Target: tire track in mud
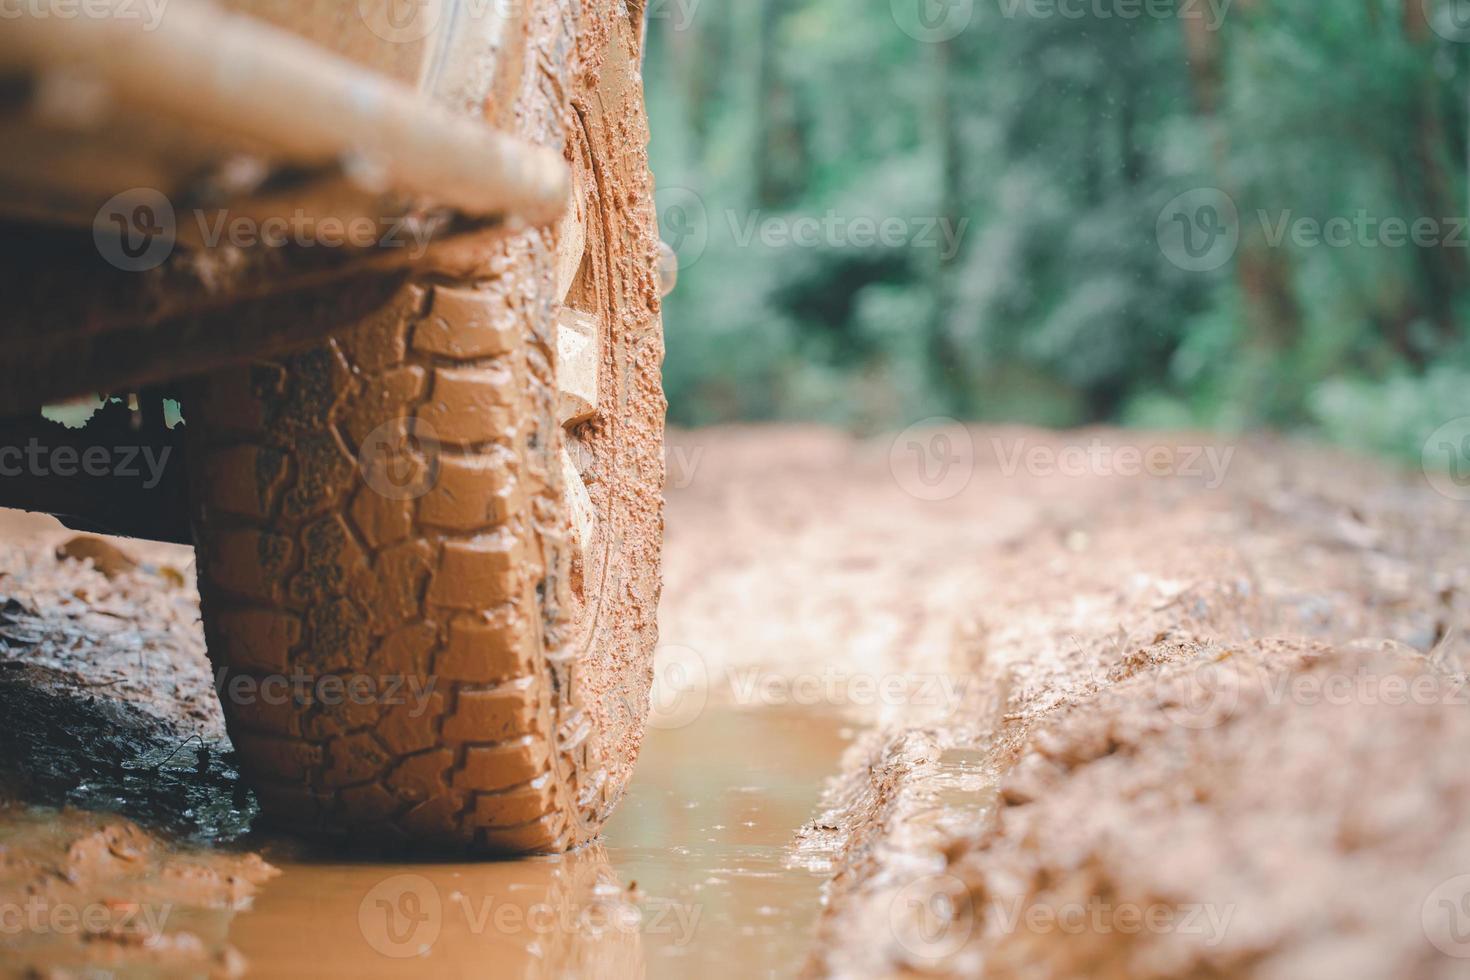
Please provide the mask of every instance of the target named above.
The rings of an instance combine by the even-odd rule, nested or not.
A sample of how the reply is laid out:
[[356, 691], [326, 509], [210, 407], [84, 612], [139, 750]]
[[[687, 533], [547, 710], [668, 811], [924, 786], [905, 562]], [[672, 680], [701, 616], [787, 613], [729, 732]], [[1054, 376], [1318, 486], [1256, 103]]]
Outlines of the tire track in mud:
[[[731, 722], [714, 742], [666, 731], [683, 776], [646, 755], [628, 808], [613, 820], [601, 871], [548, 889], [616, 889], [708, 909], [688, 952], [667, 956], [657, 936], [630, 943], [575, 940], [555, 950], [558, 964], [683, 975], [705, 950], [728, 965], [772, 939], [759, 907], [678, 890], [737, 869], [746, 899], [792, 885], [775, 909], [785, 959], [774, 972], [843, 976], [930, 974], [1174, 976], [1197, 972], [1450, 976], [1456, 964], [1432, 902], [1470, 870], [1470, 776], [1461, 764], [1470, 724], [1463, 706], [1470, 543], [1462, 505], [1433, 495], [1418, 480], [1350, 459], [1270, 442], [1244, 448], [1225, 482], [1212, 489], [1176, 479], [1066, 478], [1011, 473], [978, 450], [965, 491], [939, 502], [907, 494], [891, 468], [888, 441], [858, 442], [817, 430], [735, 430], [677, 434], [672, 452], [667, 588], [662, 665], [681, 644], [707, 669], [699, 719]], [[152, 590], [136, 618], [157, 620], [157, 636], [127, 623], [98, 651], [114, 589], [100, 573], [68, 568], [53, 596], [64, 611], [51, 665], [107, 669], [88, 677], [149, 708], [193, 711], [209, 687], [188, 590]], [[1031, 928], [1023, 914], [1094, 903], [1221, 913], [1167, 930]], [[789, 796], [756, 841], [739, 839], [740, 823], [684, 806], [720, 793], [734, 815], [759, 802], [761, 780], [730, 785], [731, 762], [760, 762]], [[813, 763], [784, 729], [763, 726], [771, 708], [843, 739], [842, 723], [860, 730], [838, 764]], [[6, 592], [28, 602], [40, 595], [50, 559], [11, 549]], [[200, 665], [198, 681], [131, 676], [172, 638], [171, 656]], [[978, 448], [997, 439], [1052, 446], [1089, 437], [997, 430], [973, 433]], [[355, 891], [339, 925], [354, 944], [363, 939]], [[640, 780], [656, 790], [657, 808], [639, 809]]]
[[[1461, 505], [1433, 494], [1416, 474], [1268, 438], [1226, 447], [1194, 437], [1111, 432], [1059, 434], [993, 429], [970, 432], [969, 481], [943, 500], [904, 492], [886, 441], [854, 442], [814, 430], [697, 432], [677, 436], [674, 451], [705, 461], [685, 490], [672, 494], [666, 638], [703, 637], [714, 683], [754, 665], [780, 680], [836, 668], [873, 677], [946, 676], [964, 693], [948, 712], [913, 703], [846, 706], [868, 725], [833, 776], [820, 813], [793, 841], [793, 864], [830, 869], [822, 920], [803, 972], [813, 977], [923, 974], [1176, 975], [1345, 965], [1330, 943], [1350, 945], [1349, 974], [1448, 973], [1456, 962], [1440, 954], [1416, 923], [1418, 903], [1455, 867], [1470, 871], [1470, 843], [1463, 834], [1467, 778], [1409, 752], [1416, 742], [1452, 758], [1461, 722], [1451, 703], [1465, 678], [1469, 534]], [[1183, 472], [1128, 476], [1105, 471], [1062, 474], [1006, 465], [1036, 447], [1054, 455], [1088, 444], [1232, 462], [1206, 480]], [[1337, 755], [1396, 784], [1431, 816], [1424, 827], [1397, 818], [1390, 801], [1365, 802], [1309, 773], [1332, 772]], [[1382, 704], [1360, 693], [1337, 705], [1298, 692], [1366, 674], [1388, 687], [1425, 685], [1431, 704]], [[1291, 861], [1270, 863], [1270, 821], [1307, 825]], [[1123, 928], [1119, 912], [1163, 915], [1164, 927]], [[1244, 849], [1252, 879], [1232, 880], [1230, 848]], [[1352, 752], [1309, 735], [1315, 727], [1336, 732]], [[1080, 933], [1062, 915], [1085, 915]], [[1260, 771], [1260, 786], [1234, 774]]]
[[[930, 501], [907, 493], [891, 467], [887, 442], [860, 443], [822, 430], [756, 430], [675, 433], [672, 460], [698, 461], [698, 466], [670, 467], [689, 484], [670, 493], [666, 601], [660, 625], [665, 644], [657, 678], [663, 682], [697, 662], [703, 698], [747, 710], [793, 704], [837, 714], [862, 732], [844, 755], [808, 824], [793, 829], [786, 862], [791, 870], [828, 876], [822, 890], [823, 922], [840, 909], [867, 909], [841, 937], [854, 962], [888, 962], [892, 928], [879, 896], [900, 891], [914, 870], [943, 866], [943, 847], [985, 820], [994, 783], [981, 752], [998, 720], [1006, 677], [988, 677], [975, 609], [979, 585], [967, 565], [973, 556], [995, 551], [1036, 522], [1036, 508], [1020, 498], [997, 501], [992, 522], [963, 521], [973, 501]], [[809, 950], [806, 973], [820, 973], [821, 965]], [[656, 685], [655, 701], [679, 700]], [[785, 976], [803, 969], [792, 961]]]
[[[950, 851], [960, 842], [979, 836], [996, 814], [1000, 771], [994, 752], [1009, 696], [1005, 677], [986, 677], [978, 648], [971, 647], [976, 670], [954, 679], [966, 693], [948, 712], [929, 712], [930, 718], [880, 724], [859, 737], [824, 795], [821, 814], [796, 836], [792, 860], [811, 867], [824, 866], [831, 874], [823, 888], [824, 921], [802, 972], [804, 976], [859, 975], [885, 963], [925, 967], [960, 937], [953, 920], [966, 898], [948, 871]], [[841, 941], [828, 941], [836, 925]]]

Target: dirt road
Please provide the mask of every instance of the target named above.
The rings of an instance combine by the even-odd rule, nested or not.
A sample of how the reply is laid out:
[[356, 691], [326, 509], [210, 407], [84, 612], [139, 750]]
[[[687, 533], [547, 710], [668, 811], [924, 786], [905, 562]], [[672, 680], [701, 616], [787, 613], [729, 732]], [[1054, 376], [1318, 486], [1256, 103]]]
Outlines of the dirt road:
[[[919, 468], [904, 441], [852, 444], [815, 432], [768, 444], [756, 432], [711, 437], [690, 493], [671, 497], [671, 563], [664, 641], [694, 645], [730, 679], [725, 693], [758, 690], [757, 699], [836, 690], [869, 721], [799, 848], [834, 860], [820, 936], [807, 961], [810, 973], [855, 976], [906, 970], [971, 975], [1109, 976], [1256, 975], [1449, 976], [1463, 971], [1470, 914], [1470, 775], [1458, 761], [1470, 740], [1464, 672], [1470, 562], [1470, 511], [1411, 474], [1280, 441], [1239, 445], [1137, 434], [980, 431], [919, 439], [924, 464], [948, 458], [960, 476]], [[767, 683], [749, 687], [751, 666]]]
[[[602, 846], [564, 860], [475, 867], [336, 864], [249, 829], [254, 805], [235, 783], [202, 655], [188, 551], [124, 544], [140, 564], [113, 577], [54, 555], [69, 533], [12, 522], [0, 567], [0, 679], [10, 720], [0, 769], [12, 803], [0, 823], [0, 909], [31, 910], [16, 930], [0, 920], [0, 961], [23, 970], [99, 967], [226, 974], [341, 969], [369, 976], [419, 964], [432, 973], [547, 975], [976, 975], [1459, 976], [1470, 951], [1470, 697], [1463, 686], [1470, 590], [1470, 504], [1435, 491], [1421, 475], [1277, 440], [1242, 443], [1140, 433], [928, 430], [870, 440], [792, 429], [678, 433], [670, 449], [666, 586], [653, 729], [629, 798]], [[57, 928], [57, 909], [112, 909], [95, 927]], [[422, 912], [408, 932], [392, 930], [394, 910]]]

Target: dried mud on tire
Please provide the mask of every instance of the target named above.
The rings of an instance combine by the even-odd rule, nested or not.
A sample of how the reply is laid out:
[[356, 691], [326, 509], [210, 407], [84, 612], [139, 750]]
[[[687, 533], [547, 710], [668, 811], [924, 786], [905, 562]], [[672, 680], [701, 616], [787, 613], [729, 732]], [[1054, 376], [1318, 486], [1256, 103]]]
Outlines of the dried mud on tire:
[[[581, 443], [593, 458], [636, 462], [586, 487], [597, 535], [580, 547], [569, 515], [571, 487], [557, 391], [558, 235], [530, 230], [493, 245], [476, 269], [420, 277], [354, 330], [280, 361], [222, 372], [199, 383], [188, 406], [202, 602], [210, 657], [260, 696], [222, 696], [230, 735], [266, 815], [289, 830], [399, 846], [504, 853], [560, 851], [592, 839], [622, 793], [640, 744], [650, 685], [661, 527], [662, 353], [646, 140], [633, 27], [621, 13], [583, 9], [577, 25], [558, 3], [545, 2], [528, 14], [526, 69], [515, 115], [522, 136], [566, 148], [590, 215], [585, 255], [567, 301], [602, 319], [600, 410], [580, 425]], [[308, 678], [308, 697], [266, 698], [267, 681]]]

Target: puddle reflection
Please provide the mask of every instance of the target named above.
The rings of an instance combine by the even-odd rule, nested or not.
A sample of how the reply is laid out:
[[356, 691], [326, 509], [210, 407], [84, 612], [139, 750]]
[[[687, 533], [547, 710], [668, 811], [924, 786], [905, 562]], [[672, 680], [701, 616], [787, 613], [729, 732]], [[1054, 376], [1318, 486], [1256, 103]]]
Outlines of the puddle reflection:
[[631, 790], [609, 827], [604, 844], [569, 856], [504, 863], [407, 865], [331, 864], [266, 855], [284, 874], [262, 889], [251, 912], [234, 917], [229, 938], [250, 965], [252, 975], [279, 977], [332, 975], [470, 977], [784, 977], [799, 971], [819, 912], [820, 877], [786, 865], [787, 846], [810, 817], [846, 743], [841, 718], [808, 710], [711, 710], [683, 729], [650, 731]]

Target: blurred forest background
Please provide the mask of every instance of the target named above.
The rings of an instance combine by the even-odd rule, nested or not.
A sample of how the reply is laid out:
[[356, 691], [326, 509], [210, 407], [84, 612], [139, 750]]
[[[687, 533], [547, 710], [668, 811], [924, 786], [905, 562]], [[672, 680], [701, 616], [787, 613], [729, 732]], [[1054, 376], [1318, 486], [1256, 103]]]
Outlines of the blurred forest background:
[[[1417, 459], [1425, 435], [1450, 418], [1470, 414], [1470, 232], [1465, 229], [1470, 2], [1442, 0], [651, 0], [646, 76], [664, 238], [679, 240], [680, 286], [666, 303], [668, 393], [675, 423], [811, 418], [870, 432], [937, 415], [1067, 426], [1095, 422], [1233, 430], [1263, 425]], [[1216, 269], [1192, 269], [1163, 238], [1169, 203], [1200, 188], [1220, 188], [1238, 209], [1238, 245]], [[1280, 231], [1303, 219], [1355, 219], [1351, 239], [1327, 244]], [[1435, 242], [1407, 245], [1380, 224], [1390, 218], [1434, 220]], [[859, 218], [900, 218], [912, 233], [906, 242], [874, 243]], [[801, 216], [827, 220], [819, 241], [783, 242]], [[964, 231], [949, 250], [933, 222]], [[1183, 217], [1207, 231], [1215, 211]]]

